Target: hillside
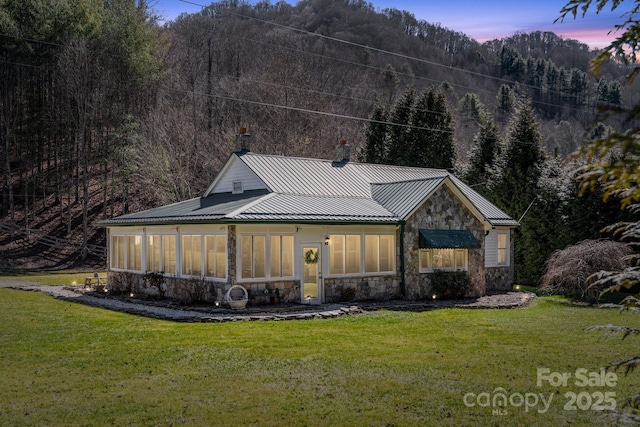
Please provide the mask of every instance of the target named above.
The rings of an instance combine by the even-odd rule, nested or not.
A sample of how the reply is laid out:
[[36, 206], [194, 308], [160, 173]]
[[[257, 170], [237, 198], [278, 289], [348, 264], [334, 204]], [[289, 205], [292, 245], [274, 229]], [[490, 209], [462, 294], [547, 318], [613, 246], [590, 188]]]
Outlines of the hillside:
[[251, 5], [234, 1], [215, 3], [198, 14], [184, 15], [160, 28], [150, 10], [125, 2], [58, 2], [51, 0], [29, 0], [34, 14], [27, 19], [15, 3], [3, 5], [0, 36], [6, 49], [0, 52], [2, 84], [1, 146], [3, 171], [1, 223], [34, 229], [66, 241], [52, 247], [0, 232], [0, 268], [58, 268], [105, 262], [88, 251], [89, 244], [104, 245], [104, 231], [93, 226], [100, 219], [196, 196], [204, 190], [232, 150], [237, 129], [245, 125], [254, 138], [254, 150], [263, 153], [332, 158], [336, 141], [347, 139], [357, 154], [364, 146], [367, 123], [376, 103], [391, 109], [410, 86], [421, 92], [433, 86], [444, 93], [454, 119], [457, 163], [463, 169], [479, 124], [460, 102], [472, 93], [505, 133], [513, 111], [503, 105], [498, 94], [530, 99], [539, 120], [547, 151], [563, 158], [582, 145], [587, 130], [596, 117], [596, 105], [629, 105], [638, 101], [638, 90], [622, 90], [620, 82], [626, 71], [622, 64], [608, 63], [600, 79], [589, 78], [587, 67], [594, 54], [583, 44], [548, 33], [517, 34], [509, 38], [481, 44], [462, 34], [394, 9], [377, 10], [364, 1], [304, 0], [292, 6], [282, 2]]

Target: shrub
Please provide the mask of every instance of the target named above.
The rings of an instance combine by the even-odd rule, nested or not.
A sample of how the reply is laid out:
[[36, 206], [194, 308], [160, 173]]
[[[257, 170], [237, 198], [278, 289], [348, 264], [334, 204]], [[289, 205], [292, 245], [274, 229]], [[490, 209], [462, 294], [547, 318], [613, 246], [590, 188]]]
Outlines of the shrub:
[[356, 295], [356, 291], [354, 288], [348, 287], [341, 287], [340, 290], [340, 301], [342, 301], [346, 302], [354, 300], [354, 299]]
[[149, 287], [155, 287], [157, 290], [160, 297], [164, 298], [167, 289], [165, 285], [165, 278], [163, 272], [148, 272], [143, 275], [145, 281]]
[[108, 288], [111, 293], [115, 295], [125, 294], [129, 294], [133, 289], [133, 285], [135, 278], [135, 274], [128, 272], [116, 272], [110, 274], [108, 281]]
[[202, 278], [192, 278], [187, 281], [185, 288], [185, 298], [181, 301], [187, 305], [206, 301], [205, 300], [208, 286], [206, 281]]
[[463, 298], [469, 291], [471, 287], [471, 283], [470, 278], [466, 271], [449, 271], [435, 270], [431, 277], [432, 291], [439, 299], [458, 299]]
[[587, 300], [596, 300], [603, 287], [589, 286], [586, 279], [593, 274], [603, 270], [610, 271], [621, 271], [628, 265], [624, 258], [633, 253], [627, 244], [606, 240], [586, 240], [574, 245], [554, 252], [547, 261], [545, 272], [541, 280], [540, 289], [546, 293], [559, 293]]

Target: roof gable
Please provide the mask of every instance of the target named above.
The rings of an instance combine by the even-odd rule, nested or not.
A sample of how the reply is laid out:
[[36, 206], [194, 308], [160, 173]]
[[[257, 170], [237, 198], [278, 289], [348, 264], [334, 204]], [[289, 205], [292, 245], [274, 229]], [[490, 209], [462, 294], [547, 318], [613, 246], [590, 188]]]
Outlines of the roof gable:
[[234, 189], [234, 182], [242, 182], [243, 191], [260, 190], [269, 190], [268, 185], [248, 166], [243, 162], [239, 160], [240, 153], [234, 153], [228, 160], [203, 195], [203, 198], [216, 193], [231, 193]]

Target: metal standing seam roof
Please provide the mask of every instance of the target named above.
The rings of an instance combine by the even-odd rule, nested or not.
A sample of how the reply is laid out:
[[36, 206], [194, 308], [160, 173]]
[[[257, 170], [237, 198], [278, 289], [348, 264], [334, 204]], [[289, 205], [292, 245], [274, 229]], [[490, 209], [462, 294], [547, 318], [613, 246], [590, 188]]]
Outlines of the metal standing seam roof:
[[346, 162], [333, 162], [329, 160], [254, 154], [249, 152], [234, 153], [242, 161], [263, 181], [268, 189], [247, 191], [241, 194], [214, 193], [207, 196], [122, 216], [101, 222], [102, 226], [115, 225], [158, 224], [227, 221], [292, 221], [396, 223], [403, 220], [449, 176], [451, 181], [492, 225], [514, 226], [518, 223], [446, 170]]
[[[403, 219], [425, 198], [418, 196], [430, 194], [430, 185], [435, 185], [435, 179], [449, 177], [454, 185], [461, 191], [472, 205], [494, 226], [515, 226], [519, 223], [459, 179], [445, 170], [437, 169], [348, 162], [343, 163], [320, 159], [300, 158], [258, 154], [246, 152], [238, 156], [248, 166], [274, 191], [283, 193], [315, 195], [325, 195], [372, 198], [397, 215], [399, 219]], [[407, 192], [403, 194], [392, 194], [394, 190]], [[428, 184], [426, 180], [434, 180]]]
[[420, 203], [443, 183], [446, 177], [437, 177], [417, 180], [388, 183], [376, 183], [371, 185], [373, 199], [388, 209], [400, 218], [406, 218], [415, 208]]
[[231, 213], [268, 196], [269, 192], [265, 190], [255, 190], [235, 195], [227, 193], [216, 194], [206, 197], [196, 198], [139, 212], [121, 216], [98, 223], [98, 225], [124, 225], [147, 224], [162, 224], [178, 222], [182, 223], [216, 221], [224, 218]]
[[248, 152], [237, 156], [259, 176], [275, 193], [315, 195], [320, 196], [371, 197], [369, 185], [348, 163], [333, 162], [328, 160], [265, 155], [258, 155]]
[[493, 226], [515, 226], [519, 225], [518, 222], [478, 193], [459, 179], [453, 175], [450, 176], [453, 182], [469, 200], [483, 215]]
[[399, 218], [377, 202], [369, 198], [338, 197], [332, 196], [317, 196], [282, 194], [274, 194], [273, 196], [260, 201], [235, 216], [236, 219], [251, 220], [302, 220], [325, 221], [390, 222], [397, 222]]

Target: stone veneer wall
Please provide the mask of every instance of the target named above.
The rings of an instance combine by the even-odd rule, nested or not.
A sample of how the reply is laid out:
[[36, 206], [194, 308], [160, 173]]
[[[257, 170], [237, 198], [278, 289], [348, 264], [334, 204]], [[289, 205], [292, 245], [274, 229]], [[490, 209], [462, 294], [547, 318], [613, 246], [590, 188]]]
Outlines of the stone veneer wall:
[[[194, 286], [204, 286], [204, 300], [210, 302], [223, 301], [225, 293], [231, 288], [232, 283], [210, 281], [199, 278], [187, 278], [165, 277], [165, 297], [175, 299], [179, 301], [189, 301]], [[269, 303], [269, 294], [263, 290], [267, 289], [273, 291], [278, 288], [281, 302], [299, 302], [300, 289], [299, 280], [289, 281], [266, 282], [243, 284], [251, 297], [256, 295], [258, 303]], [[158, 296], [160, 292], [154, 287], [150, 287], [146, 282], [143, 274], [127, 272], [108, 272], [108, 283], [114, 283], [115, 275], [120, 275], [120, 280], [125, 279], [129, 286], [126, 292], [132, 292], [137, 295]]]
[[228, 283], [232, 284], [232, 285], [237, 283], [236, 273], [237, 271], [236, 265], [237, 237], [237, 225], [227, 225], [227, 249], [228, 253], [227, 264], [227, 273]]
[[480, 296], [486, 294], [486, 282], [484, 262], [484, 226], [463, 203], [444, 185], [433, 194], [407, 221], [405, 227], [405, 271], [406, 293], [407, 299], [422, 299], [429, 298], [431, 294], [430, 274], [419, 272], [419, 229], [438, 229], [469, 230], [481, 244], [480, 249], [468, 249], [468, 273], [471, 279], [471, 290], [468, 296]]
[[364, 277], [342, 278], [324, 278], [325, 303], [342, 302], [350, 300], [383, 300], [396, 299], [400, 298], [400, 280], [399, 276], [394, 275], [392, 276], [378, 276]]

